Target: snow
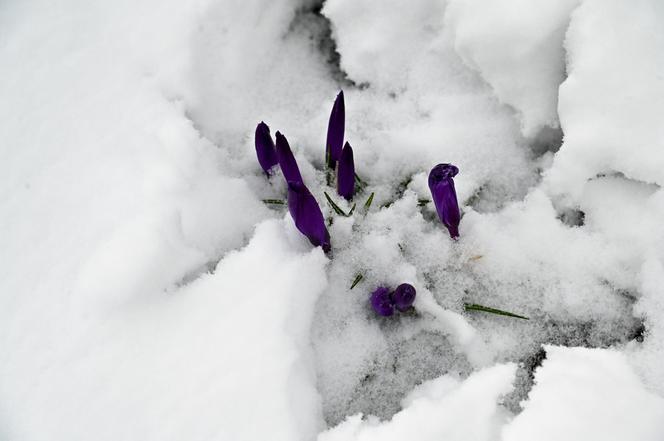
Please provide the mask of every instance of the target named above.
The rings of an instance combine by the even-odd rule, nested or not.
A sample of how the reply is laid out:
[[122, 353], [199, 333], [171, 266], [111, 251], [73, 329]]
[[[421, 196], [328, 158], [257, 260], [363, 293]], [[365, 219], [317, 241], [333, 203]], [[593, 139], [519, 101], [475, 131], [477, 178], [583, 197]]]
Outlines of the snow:
[[404, 409], [394, 415], [391, 421], [382, 423], [372, 419], [363, 421], [360, 415], [353, 416], [333, 429], [323, 433], [318, 437], [318, 441], [368, 441], [379, 440], [386, 441], [416, 438], [423, 441], [441, 440], [493, 440], [498, 434], [498, 429], [505, 420], [506, 414], [497, 404], [499, 397], [511, 389], [511, 382], [515, 369], [515, 365], [499, 365], [476, 372], [463, 382], [446, 375], [421, 385], [404, 399]]
[[562, 44], [572, 10], [579, 4], [579, 0], [552, 0], [533, 2], [526, 0], [513, 0], [497, 2], [489, 2], [478, 0], [452, 0], [448, 3], [445, 16], [447, 29], [453, 39], [455, 49], [469, 66], [478, 71], [493, 89], [499, 100], [515, 108], [519, 115], [521, 129], [525, 136], [532, 137], [545, 127], [558, 127], [557, 103], [558, 99], [558, 87], [565, 77], [565, 52]]
[[583, 186], [583, 182], [600, 174], [621, 173], [628, 178], [661, 185], [664, 181], [664, 157], [661, 153], [664, 143], [664, 130], [659, 117], [664, 111], [664, 79], [661, 74], [664, 64], [664, 36], [660, 31], [661, 19], [664, 15], [664, 4], [651, 0], [643, 0], [628, 4], [615, 0], [606, 2], [587, 0], [573, 13], [565, 43], [568, 60], [568, 77], [560, 87], [559, 115], [565, 136], [564, 144], [548, 174], [548, 184], [553, 192], [577, 197]]
[[[10, 440], [280, 440], [465, 439], [513, 441], [539, 439], [655, 440], [663, 438], [664, 274], [662, 114], [663, 109], [664, 9], [658, 0], [470, 1], [416, 0], [407, 5], [391, 0], [288, 0], [59, 2], [7, 1], [0, 8], [0, 168], [0, 438]], [[287, 136], [305, 181], [328, 219], [333, 251], [327, 256], [299, 233], [285, 207], [261, 202], [285, 197], [286, 187], [280, 171], [267, 179], [255, 159], [253, 132], [261, 120]], [[327, 119], [339, 88], [346, 96], [346, 140], [353, 145], [357, 173], [367, 183], [350, 203], [337, 196], [323, 171]], [[459, 241], [453, 241], [437, 219], [426, 182], [430, 168], [449, 161], [461, 169], [455, 183], [463, 213]], [[418, 290], [413, 310], [384, 319], [375, 315], [367, 302], [373, 288], [410, 283]], [[528, 316], [529, 321], [463, 309], [465, 303], [477, 303]], [[356, 204], [352, 217], [335, 215], [322, 193], [327, 192], [346, 213]], [[350, 285], [359, 273], [364, 277], [351, 291]]]
[[[215, 269], [214, 273], [204, 275], [188, 286], [163, 293], [154, 292], [151, 299], [129, 299], [111, 308], [101, 305], [86, 318], [62, 311], [50, 322], [44, 322], [5, 342], [19, 348], [3, 365], [3, 388], [3, 413], [11, 412], [12, 418], [3, 424], [7, 439], [211, 439], [253, 440], [262, 435], [263, 424], [270, 426], [271, 437], [278, 440], [311, 439], [323, 427], [308, 341], [309, 329], [316, 299], [326, 285], [325, 266], [327, 260], [319, 249], [303, 253], [295, 251], [279, 220], [261, 223], [249, 245], [241, 251], [229, 254]], [[242, 339], [234, 338], [241, 329]], [[262, 277], [254, 277], [258, 268]], [[67, 326], [68, 319], [77, 326]]]
[[546, 346], [547, 360], [535, 376], [536, 385], [530, 393], [523, 412], [504, 428], [501, 439], [505, 441], [578, 439], [591, 440], [659, 440], [664, 430], [664, 399], [646, 390], [630, 367], [625, 356], [615, 351], [580, 348], [567, 348]]

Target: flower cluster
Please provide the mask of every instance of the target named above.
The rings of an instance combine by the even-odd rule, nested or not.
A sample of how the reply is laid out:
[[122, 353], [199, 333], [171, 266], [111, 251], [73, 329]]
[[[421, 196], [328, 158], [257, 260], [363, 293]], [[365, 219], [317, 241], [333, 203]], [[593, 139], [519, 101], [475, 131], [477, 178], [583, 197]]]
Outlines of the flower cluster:
[[344, 145], [345, 125], [345, 104], [343, 91], [340, 91], [335, 100], [330, 116], [328, 124], [326, 155], [328, 167], [332, 170], [337, 169], [337, 190], [338, 194], [347, 200], [351, 200], [353, 196], [355, 187], [355, 174], [353, 150], [351, 146], [347, 141]]
[[370, 298], [370, 303], [373, 309], [378, 315], [385, 316], [390, 316], [394, 314], [395, 309], [401, 312], [405, 312], [413, 305], [416, 295], [416, 291], [414, 287], [406, 282], [398, 286], [394, 291], [390, 291], [388, 287], [378, 287], [372, 294]]
[[321, 246], [326, 253], [331, 250], [330, 236], [327, 230], [322, 212], [316, 200], [304, 183], [296, 160], [285, 136], [278, 131], [276, 133], [276, 145], [272, 140], [269, 127], [262, 121], [257, 127], [255, 134], [255, 144], [258, 161], [268, 177], [274, 165], [279, 164], [283, 175], [288, 187], [288, 208], [297, 229], [315, 246]]
[[[278, 163], [288, 187], [288, 208], [296, 226], [301, 233], [307, 237], [314, 246], [321, 246], [325, 252], [329, 252], [331, 248], [330, 237], [319, 204], [304, 183], [296, 160], [285, 136], [277, 130], [276, 135], [276, 146], [271, 137], [269, 127], [262, 121], [256, 126], [255, 137], [255, 145], [258, 161], [267, 176], [271, 175], [273, 167]], [[347, 141], [344, 146], [345, 108], [343, 91], [341, 91], [335, 100], [329, 121], [328, 128], [326, 153], [328, 168], [337, 170], [337, 193], [348, 201], [353, 198], [355, 187], [355, 174], [353, 150]]]
[[[285, 136], [277, 130], [275, 135], [276, 143], [272, 140], [269, 127], [263, 122], [259, 122], [255, 132], [255, 145], [258, 161], [266, 176], [270, 177], [274, 166], [278, 164], [288, 187], [288, 209], [297, 229], [315, 246], [320, 246], [327, 254], [331, 249], [330, 236], [319, 204], [305, 184], [290, 146]], [[345, 140], [345, 105], [343, 91], [340, 91], [335, 100], [329, 118], [326, 145], [326, 165], [328, 169], [328, 186], [336, 176], [336, 187], [338, 195], [349, 201], [353, 199], [357, 181], [359, 186], [363, 183], [355, 173], [354, 156], [352, 146]], [[453, 178], [458, 174], [459, 170], [455, 165], [442, 163], [437, 165], [430, 171], [428, 183], [439, 219], [447, 229], [451, 238], [456, 240], [459, 236], [459, 225], [461, 217]], [[385, 287], [379, 287], [371, 294], [370, 303], [375, 312], [382, 316], [392, 316], [395, 309], [402, 312], [408, 310], [413, 304], [416, 293], [412, 285], [405, 283], [400, 285], [393, 291]], [[324, 191], [327, 200], [339, 215], [351, 216], [355, 205], [349, 214], [344, 213]], [[370, 206], [373, 196], [373, 192], [365, 204], [365, 211]], [[282, 204], [280, 200], [269, 200]]]

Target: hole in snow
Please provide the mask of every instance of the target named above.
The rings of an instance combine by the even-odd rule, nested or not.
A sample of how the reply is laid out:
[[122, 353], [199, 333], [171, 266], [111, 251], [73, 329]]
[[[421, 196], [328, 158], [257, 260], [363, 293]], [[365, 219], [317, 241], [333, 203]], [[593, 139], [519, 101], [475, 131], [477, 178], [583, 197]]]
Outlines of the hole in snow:
[[535, 156], [540, 157], [547, 153], [556, 153], [560, 148], [562, 146], [564, 133], [561, 128], [556, 128], [545, 126], [539, 132], [529, 143], [529, 146]]
[[337, 44], [333, 37], [331, 22], [321, 12], [325, 2], [323, 1], [318, 1], [298, 9], [290, 25], [289, 32], [298, 33], [307, 35], [309, 40], [322, 56], [326, 64], [333, 79], [338, 82], [341, 86], [357, 86], [348, 76], [346, 72], [340, 66], [341, 56], [337, 49]]
[[573, 208], [566, 208], [560, 210], [557, 217], [561, 222], [568, 226], [573, 227], [579, 227], [584, 225], [585, 221], [585, 213], [579, 209]]

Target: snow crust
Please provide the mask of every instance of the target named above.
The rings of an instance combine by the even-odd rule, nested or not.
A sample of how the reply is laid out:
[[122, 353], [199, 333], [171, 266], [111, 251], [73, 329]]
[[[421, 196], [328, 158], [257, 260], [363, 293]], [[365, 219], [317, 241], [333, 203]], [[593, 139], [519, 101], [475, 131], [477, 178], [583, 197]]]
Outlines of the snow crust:
[[629, 365], [625, 356], [615, 351], [580, 348], [567, 348], [546, 346], [547, 360], [535, 376], [536, 385], [530, 393], [523, 412], [504, 428], [501, 439], [508, 441], [536, 439], [544, 441], [566, 439], [605, 440], [659, 440], [664, 432], [664, 399], [646, 390]]
[[[506, 441], [560, 439], [654, 440], [663, 438], [664, 340], [663, 126], [664, 9], [658, 0], [464, 1], [341, 0], [268, 2], [264, 0], [69, 1], [56, 3], [34, 0], [0, 5], [0, 168], [0, 440], [245, 440], [502, 439]], [[287, 135], [305, 181], [329, 219], [333, 253], [327, 257], [299, 234], [286, 210], [261, 201], [286, 197], [280, 171], [267, 179], [255, 159], [252, 134], [260, 120]], [[323, 171], [327, 117], [340, 87], [346, 95], [346, 138], [354, 147], [356, 171], [366, 184], [349, 203], [336, 196]], [[462, 170], [455, 180], [463, 215], [459, 241], [451, 241], [436, 217], [427, 186], [427, 172], [439, 162], [452, 162]], [[368, 306], [369, 293], [378, 285], [395, 286], [406, 281], [418, 289], [414, 310], [389, 319], [377, 317]], [[477, 303], [526, 315], [529, 321], [464, 310], [464, 303]], [[325, 201], [324, 190], [347, 212], [356, 204], [352, 217], [338, 217]], [[372, 192], [375, 200], [367, 211], [362, 207]], [[350, 284], [359, 273], [364, 277], [351, 291]]]
[[613, 0], [608, 2], [587, 0], [573, 14], [565, 42], [568, 60], [568, 76], [560, 88], [559, 114], [565, 137], [564, 144], [547, 176], [552, 191], [577, 196], [583, 187], [583, 182], [600, 174], [621, 173], [628, 178], [661, 185], [664, 181], [663, 166], [664, 129], [659, 118], [664, 110], [664, 79], [661, 75], [664, 64], [664, 36], [660, 31], [661, 19], [664, 14], [664, 4], [657, 1], [640, 1], [628, 3]]
[[488, 2], [480, 0], [450, 0], [445, 15], [447, 33], [451, 33], [455, 49], [469, 66], [478, 71], [491, 86], [501, 101], [515, 108], [518, 113], [524, 135], [532, 138], [544, 127], [558, 127], [557, 103], [558, 99], [558, 87], [565, 76], [565, 55], [563, 43], [571, 11], [579, 4], [579, 0], [557, 0], [533, 2], [525, 0], [515, 0], [496, 2]]
[[500, 396], [510, 390], [513, 375], [516, 367], [512, 365], [498, 365], [476, 372], [462, 382], [455, 378], [444, 376], [421, 385], [403, 400], [404, 409], [398, 413], [388, 422], [381, 422], [374, 419], [363, 420], [361, 415], [352, 416], [336, 427], [318, 436], [318, 441], [359, 441], [415, 439], [424, 441], [444, 439], [453, 440], [475, 439], [479, 441], [496, 439], [500, 425], [505, 421], [506, 413], [497, 403]]

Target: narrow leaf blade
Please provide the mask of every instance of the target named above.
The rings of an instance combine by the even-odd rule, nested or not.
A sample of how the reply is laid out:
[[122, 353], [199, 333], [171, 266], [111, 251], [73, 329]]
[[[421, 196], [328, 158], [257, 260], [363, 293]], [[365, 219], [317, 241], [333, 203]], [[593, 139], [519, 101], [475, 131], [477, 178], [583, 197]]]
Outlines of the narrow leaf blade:
[[346, 217], [348, 217], [348, 216], [331, 198], [327, 193], [328, 192], [324, 192], [324, 194], [328, 202], [335, 212], [339, 215]]
[[373, 191], [367, 200], [364, 205], [364, 210], [367, 211], [368, 211], [373, 201], [373, 199], [375, 194]]
[[489, 313], [516, 318], [527, 320], [530, 318], [516, 314], [506, 311], [477, 304], [473, 304], [465, 303], [464, 307], [466, 311], [479, 311]]
[[350, 287], [350, 291], [351, 290], [364, 278], [363, 274], [359, 273], [360, 274], [357, 274]]
[[267, 204], [280, 205], [284, 205], [287, 203], [283, 200], [277, 199], [262, 199], [263, 203]]

